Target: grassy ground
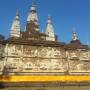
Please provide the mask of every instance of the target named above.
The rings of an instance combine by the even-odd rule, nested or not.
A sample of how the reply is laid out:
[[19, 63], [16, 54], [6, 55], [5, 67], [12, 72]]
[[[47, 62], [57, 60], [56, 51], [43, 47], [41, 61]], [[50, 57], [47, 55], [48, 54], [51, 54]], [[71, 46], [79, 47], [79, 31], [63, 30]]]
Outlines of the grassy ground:
[[8, 87], [0, 89], [1, 90], [90, 90], [90, 86], [61, 86], [57, 87]]

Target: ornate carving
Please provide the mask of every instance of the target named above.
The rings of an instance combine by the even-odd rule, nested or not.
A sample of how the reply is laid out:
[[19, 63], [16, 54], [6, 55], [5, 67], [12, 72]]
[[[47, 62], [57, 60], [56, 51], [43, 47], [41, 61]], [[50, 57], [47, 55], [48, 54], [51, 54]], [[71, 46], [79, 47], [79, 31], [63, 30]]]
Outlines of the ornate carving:
[[68, 71], [68, 73], [71, 71], [79, 71], [77, 72], [86, 71], [90, 71], [89, 65], [90, 65], [89, 59], [88, 62], [84, 61], [81, 60], [81, 58], [87, 59], [86, 58], [90, 59], [89, 58], [89, 52], [84, 52], [81, 50], [82, 51], [74, 50], [70, 50], [66, 51], [60, 47], [41, 46], [27, 45], [8, 44], [5, 46], [4, 53], [5, 51], [4, 61], [4, 65], [8, 66], [7, 67], [8, 72], [10, 68], [10, 72], [15, 72], [19, 73], [20, 71], [20, 73], [27, 72], [27, 73], [34, 72], [62, 72], [64, 73]]

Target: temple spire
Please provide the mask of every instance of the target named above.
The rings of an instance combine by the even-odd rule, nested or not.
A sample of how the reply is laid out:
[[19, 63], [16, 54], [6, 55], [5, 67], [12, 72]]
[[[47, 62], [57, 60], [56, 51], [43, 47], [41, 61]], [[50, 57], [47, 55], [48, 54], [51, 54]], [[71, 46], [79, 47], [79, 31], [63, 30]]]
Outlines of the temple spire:
[[39, 31], [39, 24], [38, 17], [36, 9], [35, 0], [32, 0], [32, 5], [27, 18], [27, 23], [33, 22], [37, 28], [36, 27], [36, 31]]
[[48, 19], [46, 29], [46, 36], [47, 34], [46, 40], [53, 41], [55, 41], [55, 37], [54, 30], [52, 23], [51, 16], [49, 14]]
[[74, 30], [72, 37], [73, 42], [74, 41], [78, 40], [78, 38], [76, 32]]
[[38, 18], [36, 8], [35, 2], [36, 1], [32, 0], [32, 5], [29, 13], [27, 18], [27, 22], [33, 21], [37, 21], [38, 24]]
[[20, 37], [20, 20], [19, 11], [17, 10], [15, 18], [12, 24], [10, 35], [10, 37]]

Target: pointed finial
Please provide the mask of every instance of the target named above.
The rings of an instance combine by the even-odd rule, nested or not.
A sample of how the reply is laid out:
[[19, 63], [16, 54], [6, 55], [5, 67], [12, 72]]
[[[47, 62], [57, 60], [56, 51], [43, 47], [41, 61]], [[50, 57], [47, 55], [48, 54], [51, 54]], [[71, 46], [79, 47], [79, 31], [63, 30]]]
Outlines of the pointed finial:
[[72, 40], [75, 40], [73, 41], [78, 40], [78, 38], [76, 32], [74, 31], [73, 33]]
[[19, 16], [19, 10], [17, 8], [16, 15]]
[[35, 0], [32, 0], [32, 4], [31, 11], [36, 11], [35, 2]]
[[35, 0], [32, 0], [32, 6], [35, 6]]
[[51, 19], [51, 15], [49, 14], [48, 14], [48, 19], [52, 20]]
[[52, 15], [48, 15], [48, 24], [51, 24], [52, 23], [51, 16]]
[[16, 15], [15, 19], [18, 20], [19, 20], [19, 10], [17, 8]]

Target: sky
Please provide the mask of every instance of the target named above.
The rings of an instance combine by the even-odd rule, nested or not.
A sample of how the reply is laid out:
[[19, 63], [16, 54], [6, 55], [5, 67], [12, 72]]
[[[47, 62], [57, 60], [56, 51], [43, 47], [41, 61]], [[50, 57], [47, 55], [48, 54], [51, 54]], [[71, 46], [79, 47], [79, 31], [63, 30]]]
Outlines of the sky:
[[[72, 32], [75, 31], [77, 32], [78, 37], [82, 43], [87, 44], [87, 41], [89, 45], [90, 43], [90, 0], [38, 0], [34, 1], [36, 2], [37, 11], [39, 19], [39, 22], [41, 30], [45, 31], [46, 26], [47, 22], [47, 18], [49, 14], [50, 15], [52, 16], [52, 20], [54, 28], [54, 31], [57, 36], [58, 36], [60, 42], [64, 42], [69, 43], [71, 40], [72, 36]], [[28, 14], [30, 8], [32, 3], [32, 0], [0, 0], [0, 34], [4, 35], [7, 38], [9, 35], [12, 23], [15, 17], [17, 9], [18, 9], [20, 14], [21, 30], [23, 31], [25, 27], [26, 23], [26, 21]]]

